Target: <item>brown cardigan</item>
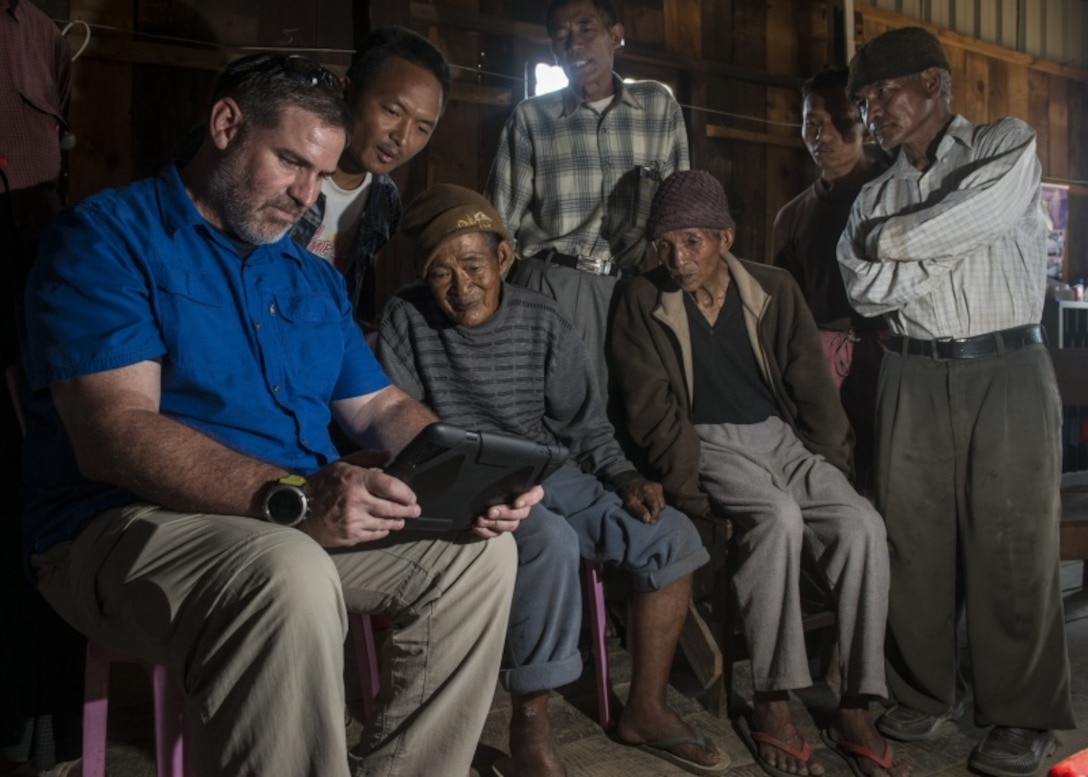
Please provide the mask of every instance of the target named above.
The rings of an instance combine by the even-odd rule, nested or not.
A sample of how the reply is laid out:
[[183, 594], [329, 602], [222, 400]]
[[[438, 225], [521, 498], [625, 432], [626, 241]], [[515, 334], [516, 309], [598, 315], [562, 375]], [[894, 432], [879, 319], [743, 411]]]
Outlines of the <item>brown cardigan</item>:
[[[692, 354], [687, 318], [681, 292], [663, 266], [630, 281], [618, 297], [609, 338], [611, 367], [620, 394], [629, 430], [635, 444], [645, 453], [646, 476], [660, 478], [670, 502], [690, 515], [704, 517], [712, 513], [707, 495], [700, 490], [698, 476], [700, 443], [691, 421]], [[744, 320], [758, 365], [777, 402], [780, 413], [809, 450], [822, 456], [847, 475], [851, 475], [853, 434], [822, 353], [818, 331], [795, 280], [783, 269], [740, 260], [728, 252], [723, 258], [736, 285], [744, 311]]]

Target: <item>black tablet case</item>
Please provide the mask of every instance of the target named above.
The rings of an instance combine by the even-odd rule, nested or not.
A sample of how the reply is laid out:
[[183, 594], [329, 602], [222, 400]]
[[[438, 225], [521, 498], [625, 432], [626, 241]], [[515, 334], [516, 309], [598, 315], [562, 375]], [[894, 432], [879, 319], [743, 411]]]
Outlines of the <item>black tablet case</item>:
[[412, 530], [453, 531], [470, 529], [474, 519], [492, 505], [510, 502], [514, 497], [542, 481], [566, 461], [570, 452], [561, 446], [548, 446], [527, 439], [494, 432], [469, 431], [444, 422], [435, 422], [424, 428], [384, 471], [407, 483], [415, 492], [422, 511], [420, 518], [407, 520], [404, 528]]

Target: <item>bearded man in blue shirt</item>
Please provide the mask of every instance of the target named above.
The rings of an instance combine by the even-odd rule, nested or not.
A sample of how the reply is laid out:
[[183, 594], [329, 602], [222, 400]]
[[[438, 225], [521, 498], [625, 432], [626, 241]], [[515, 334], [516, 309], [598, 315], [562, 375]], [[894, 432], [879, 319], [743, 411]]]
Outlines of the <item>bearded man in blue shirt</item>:
[[352, 125], [336, 79], [316, 63], [294, 56], [259, 54], [232, 63], [217, 80], [202, 146], [183, 170], [171, 163], [158, 177], [96, 195], [63, 214], [45, 238], [27, 290], [22, 349], [31, 391], [24, 480], [26, 557], [40, 592], [65, 619], [95, 642], [164, 666], [186, 694], [192, 767], [199, 775], [301, 775], [345, 777], [352, 772], [345, 742], [342, 661], [347, 611], [389, 611], [394, 622], [378, 719], [364, 734], [354, 774], [466, 773], [487, 711], [503, 645], [516, 560], [510, 532], [542, 495], [539, 487], [477, 518], [473, 531], [485, 540], [402, 538], [420, 510], [408, 485], [379, 471], [339, 458], [327, 431], [332, 420], [360, 447], [395, 452], [435, 416], [389, 384], [361, 338], [339, 272], [285, 237], [335, 168]]

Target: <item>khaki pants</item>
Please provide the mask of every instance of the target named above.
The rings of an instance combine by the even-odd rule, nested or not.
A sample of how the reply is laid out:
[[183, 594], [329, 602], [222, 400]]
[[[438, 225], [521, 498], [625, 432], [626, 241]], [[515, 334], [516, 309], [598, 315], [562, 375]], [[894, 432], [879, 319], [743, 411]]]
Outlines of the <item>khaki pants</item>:
[[190, 751], [196, 773], [204, 777], [340, 777], [348, 774], [344, 724], [343, 653], [347, 611], [390, 611], [395, 627], [385, 649], [378, 718], [364, 735], [365, 762], [361, 774], [403, 777], [467, 773], [491, 701], [503, 644], [516, 565], [513, 539], [451, 541], [439, 535], [368, 543], [348, 551], [329, 553], [301, 532], [243, 517], [176, 513], [142, 504], [98, 514], [76, 537], [33, 559], [41, 592], [63, 617], [92, 640], [164, 666], [185, 691], [191, 728]]
[[700, 482], [710, 497], [732, 519], [738, 531], [738, 555], [733, 580], [751, 659], [754, 690], [761, 692], [805, 688], [812, 684], [805, 647], [800, 591], [802, 553], [811, 553], [835, 598], [841, 669], [841, 693], [887, 696], [884, 668], [884, 637], [888, 600], [888, 561], [886, 535], [879, 514], [854, 489], [843, 474], [821, 456], [811, 453], [782, 418], [772, 417], [755, 424], [700, 424], [695, 427], [701, 441]]

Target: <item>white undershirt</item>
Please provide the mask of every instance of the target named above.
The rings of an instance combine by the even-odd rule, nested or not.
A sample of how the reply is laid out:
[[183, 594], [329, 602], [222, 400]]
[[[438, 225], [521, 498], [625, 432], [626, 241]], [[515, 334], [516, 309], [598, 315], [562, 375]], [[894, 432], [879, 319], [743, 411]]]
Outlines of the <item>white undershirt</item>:
[[361, 185], [351, 190], [346, 190], [337, 185], [331, 177], [324, 180], [322, 190], [325, 196], [325, 208], [322, 224], [315, 232], [307, 247], [309, 251], [331, 262], [343, 272], [350, 262], [352, 248], [361, 218], [365, 210], [372, 175], [368, 172]]
[[603, 113], [606, 108], [613, 102], [614, 94], [607, 97], [594, 101], [585, 103], [599, 114]]

